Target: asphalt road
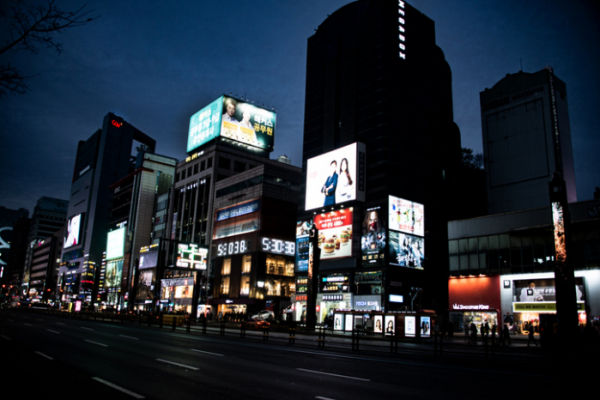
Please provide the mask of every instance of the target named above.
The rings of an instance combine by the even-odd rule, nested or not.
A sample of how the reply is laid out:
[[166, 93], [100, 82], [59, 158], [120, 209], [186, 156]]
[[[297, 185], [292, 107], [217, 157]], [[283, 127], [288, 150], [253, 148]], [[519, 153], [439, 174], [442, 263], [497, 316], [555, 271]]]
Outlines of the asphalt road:
[[261, 336], [249, 332], [245, 339], [237, 335], [219, 336], [216, 332], [203, 335], [198, 329], [188, 333], [181, 329], [175, 331], [165, 328], [83, 320], [3, 309], [0, 313], [0, 349], [2, 356], [2, 387], [10, 393], [15, 389], [18, 397], [31, 398], [35, 396], [95, 399], [225, 399], [234, 398], [263, 399], [386, 399], [390, 398], [433, 399], [505, 398], [509, 393], [519, 397], [527, 395], [556, 397], [556, 391], [581, 382], [582, 375], [573, 376], [573, 365], [556, 363], [535, 353], [518, 354], [493, 363], [484, 359], [476, 348], [463, 346], [465, 351], [441, 358], [409, 346], [399, 354], [389, 354], [389, 347], [361, 347], [361, 351], [352, 351], [345, 341], [330, 341], [325, 349], [315, 346], [314, 342], [298, 340], [293, 346], [282, 340], [263, 341]]

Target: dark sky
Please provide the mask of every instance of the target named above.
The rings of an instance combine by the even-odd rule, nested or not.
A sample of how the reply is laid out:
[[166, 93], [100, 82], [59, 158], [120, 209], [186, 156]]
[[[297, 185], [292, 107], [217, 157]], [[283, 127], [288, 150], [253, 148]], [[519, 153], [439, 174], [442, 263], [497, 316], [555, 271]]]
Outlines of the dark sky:
[[[31, 210], [40, 196], [68, 199], [78, 140], [86, 139], [100, 127], [105, 114], [110, 110], [158, 141], [157, 153], [181, 159], [185, 157], [189, 117], [222, 94], [232, 93], [278, 109], [275, 148], [271, 158], [286, 153], [298, 167], [301, 162], [307, 39], [327, 16], [350, 1], [344, 0], [266, 1], [122, 1], [92, 0], [87, 6], [99, 19], [85, 26], [68, 30], [55, 37], [64, 46], [62, 55], [45, 48], [36, 55], [23, 52], [0, 56], [0, 63], [10, 62], [31, 77], [28, 94], [0, 98], [0, 205], [9, 208], [25, 207]], [[525, 72], [536, 72], [548, 65], [554, 67], [555, 75], [566, 83], [574, 154], [578, 200], [591, 199], [595, 186], [600, 186], [600, 137], [595, 120], [600, 112], [600, 16], [596, 2], [580, 0], [509, 1], [467, 0], [412, 0], [410, 4], [435, 21], [437, 43], [443, 50], [453, 72], [454, 118], [461, 131], [463, 146], [482, 152], [479, 92], [491, 87], [508, 73]], [[76, 10], [85, 1], [57, 0], [57, 5], [64, 10]]]

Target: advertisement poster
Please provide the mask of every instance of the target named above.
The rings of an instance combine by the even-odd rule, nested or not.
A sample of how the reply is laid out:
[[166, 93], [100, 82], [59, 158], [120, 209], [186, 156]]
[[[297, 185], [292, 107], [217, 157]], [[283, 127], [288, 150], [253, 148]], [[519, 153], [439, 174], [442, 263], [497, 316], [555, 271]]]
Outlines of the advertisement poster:
[[374, 318], [374, 333], [383, 333], [383, 316], [381, 315], [375, 315]]
[[187, 149], [188, 153], [219, 136], [223, 137], [252, 146], [267, 150], [273, 150], [276, 121], [276, 113], [247, 102], [224, 95], [190, 117]]
[[351, 314], [346, 314], [345, 317], [345, 331], [352, 331], [353, 329], [353, 315]]
[[566, 243], [565, 239], [564, 218], [562, 206], [559, 202], [553, 202], [552, 205], [553, 222], [553, 226], [555, 246], [556, 260], [559, 262], [566, 262]]
[[309, 234], [310, 230], [313, 226], [311, 221], [298, 221], [296, 229], [296, 272], [308, 272], [309, 241]]
[[307, 172], [305, 210], [309, 210], [343, 203], [354, 200], [364, 201], [364, 194], [365, 146], [361, 143], [355, 143], [307, 160]]
[[225, 220], [232, 218], [238, 217], [255, 212], [260, 210], [261, 200], [259, 199], [254, 199], [238, 204], [234, 206], [223, 208], [216, 211], [215, 216], [215, 221], [217, 222]]
[[406, 234], [390, 231], [389, 245], [390, 257], [390, 265], [394, 265], [403, 267], [419, 269], [423, 269], [424, 255], [424, 238], [422, 238]]
[[342, 331], [343, 329], [343, 319], [344, 315], [342, 314], [335, 314], [334, 317], [334, 331]]
[[385, 265], [386, 249], [386, 232], [385, 219], [381, 207], [378, 207], [365, 210], [362, 224], [361, 239], [361, 244], [362, 266], [380, 266]]
[[424, 205], [393, 196], [389, 196], [389, 229], [419, 236], [424, 236]]
[[423, 316], [420, 318], [421, 322], [420, 336], [423, 337], [430, 337], [431, 333], [431, 319], [432, 318]]
[[213, 239], [218, 239], [243, 234], [253, 232], [259, 230], [260, 220], [257, 214], [253, 213], [245, 216], [239, 217], [229, 221], [216, 222], [213, 231]]
[[395, 316], [391, 315], [386, 315], [385, 318], [385, 335], [394, 335], [395, 331]]
[[195, 244], [178, 244], [178, 249], [176, 265], [178, 267], [194, 269], [205, 270], [207, 266], [207, 260], [208, 248], [200, 248]]
[[140, 271], [142, 269], [152, 268], [157, 266], [158, 258], [158, 251], [156, 250], [154, 251], [150, 251], [142, 253], [140, 253], [140, 258], [139, 267]]
[[406, 316], [405, 319], [405, 336], [415, 337], [416, 333], [416, 317], [412, 316]]
[[155, 270], [150, 270], [140, 271], [138, 282], [136, 298], [136, 302], [141, 302], [148, 299], [152, 300], [153, 298], [152, 290], [154, 283]]
[[346, 209], [317, 215], [314, 218], [314, 224], [319, 231], [318, 244], [321, 250], [321, 260], [333, 259], [352, 256], [352, 225], [353, 213], [352, 209]]
[[[556, 296], [555, 279], [531, 279], [529, 280], [517, 280], [513, 281], [513, 294], [514, 302], [556, 302]], [[583, 277], [575, 277], [576, 289], [576, 301], [585, 301]]]
[[107, 260], [115, 258], [123, 257], [124, 253], [125, 235], [125, 228], [121, 228], [116, 230], [115, 230], [108, 233], [106, 253], [106, 258]]
[[78, 214], [70, 218], [67, 223], [67, 234], [64, 239], [64, 244], [63, 248], [67, 248], [81, 244], [79, 238], [80, 234], [80, 230], [82, 221], [82, 214]]

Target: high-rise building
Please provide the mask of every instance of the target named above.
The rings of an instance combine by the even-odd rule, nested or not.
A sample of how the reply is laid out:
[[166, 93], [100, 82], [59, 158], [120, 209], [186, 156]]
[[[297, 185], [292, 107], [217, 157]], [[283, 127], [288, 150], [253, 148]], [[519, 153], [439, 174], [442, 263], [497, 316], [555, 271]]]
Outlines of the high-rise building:
[[535, 73], [525, 73], [521, 71], [515, 74], [508, 74], [491, 88], [480, 93], [485, 170], [487, 174], [488, 214], [496, 214], [542, 207], [549, 205], [548, 185], [556, 172], [565, 180], [567, 187], [568, 203], [577, 202], [566, 86], [563, 82], [554, 75], [552, 68], [547, 67]]
[[100, 275], [98, 270], [107, 244], [107, 235], [110, 228], [113, 192], [109, 187], [129, 174], [136, 152], [135, 147], [137, 142], [145, 145], [148, 152], [153, 153], [155, 148], [155, 141], [121, 118], [109, 112], [104, 118], [102, 128], [97, 130], [88, 140], [79, 142], [71, 188], [63, 248], [61, 257], [62, 263], [59, 273], [59, 284], [65, 291], [63, 300], [76, 298], [90, 302], [97, 297], [91, 291], [96, 290]]
[[[11, 286], [15, 286], [19, 284], [19, 277], [22, 272], [22, 265], [18, 266], [18, 262], [26, 253], [20, 254], [20, 251], [25, 251], [25, 248], [19, 249], [10, 244], [13, 242], [13, 235], [20, 243], [22, 240], [22, 236], [25, 235], [25, 241], [27, 235], [23, 229], [19, 229], [19, 234], [15, 235], [13, 231], [14, 227], [20, 220], [21, 224], [27, 224], [29, 220], [29, 211], [24, 208], [19, 208], [18, 210], [8, 209], [4, 206], [0, 206], [0, 282], [5, 285]], [[16, 253], [12, 259], [10, 257], [11, 252]]]
[[[436, 44], [434, 22], [404, 1], [392, 0], [364, 1], [360, 0], [346, 5], [329, 16], [308, 40], [303, 157], [303, 170], [306, 178], [313, 179], [317, 172], [307, 172], [309, 159], [358, 142], [364, 144], [366, 159], [364, 175], [350, 176], [364, 191], [364, 201], [353, 200], [343, 204], [346, 209], [352, 208], [351, 252], [343, 257], [327, 260], [322, 257], [320, 267], [321, 279], [348, 284], [319, 287], [321, 318], [331, 309], [351, 306], [352, 309], [404, 309], [412, 307], [410, 298], [419, 293], [412, 306], [443, 307], [447, 297], [443, 283], [447, 264], [447, 223], [458, 201], [450, 192], [453, 175], [460, 162], [461, 152], [460, 132], [453, 120], [451, 71], [442, 51]], [[399, 235], [385, 227], [398, 210], [391, 196], [419, 203], [424, 226], [419, 237]], [[340, 204], [325, 201], [326, 206], [318, 207], [308, 197], [302, 198], [300, 212], [305, 218], [340, 210]], [[368, 225], [380, 230], [379, 254], [370, 254], [361, 247], [361, 231]], [[348, 175], [341, 169], [357, 171], [347, 160], [332, 158], [323, 169], [336, 168], [339, 178]], [[413, 243], [420, 261], [407, 263], [400, 252], [410, 252], [408, 243]], [[388, 294], [404, 296], [401, 303], [390, 303]], [[368, 210], [376, 210], [378, 221], [369, 222]], [[359, 153], [357, 161], [364, 164], [365, 160]]]

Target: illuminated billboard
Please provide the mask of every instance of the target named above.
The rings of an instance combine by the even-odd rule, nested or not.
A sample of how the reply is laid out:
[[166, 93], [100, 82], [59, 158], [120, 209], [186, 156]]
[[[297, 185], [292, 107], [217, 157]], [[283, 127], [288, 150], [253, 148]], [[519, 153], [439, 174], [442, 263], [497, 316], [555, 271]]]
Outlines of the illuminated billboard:
[[321, 249], [321, 254], [320, 259], [325, 260], [352, 256], [352, 231], [353, 209], [351, 208], [316, 215], [314, 218], [315, 227], [319, 230], [318, 245]]
[[562, 205], [558, 202], [552, 202], [553, 227], [555, 246], [556, 260], [562, 263], [566, 262], [566, 256], [567, 258], [566, 249], [565, 231], [564, 222], [564, 215]]
[[124, 259], [119, 259], [121, 260], [108, 261], [106, 265], [106, 269], [105, 282], [104, 286], [108, 288], [109, 287], [119, 287], [121, 283], [122, 274]]
[[309, 243], [309, 236], [310, 230], [313, 226], [311, 221], [298, 221], [296, 229], [296, 272], [308, 272]]
[[157, 266], [158, 260], [158, 250], [153, 250], [155, 251], [141, 252], [140, 253], [139, 270], [144, 269], [153, 268]]
[[385, 219], [383, 211], [380, 207], [376, 207], [365, 210], [362, 226], [361, 239], [362, 266], [377, 265], [384, 265], [386, 256], [386, 245], [387, 241], [386, 234]]
[[207, 260], [208, 248], [200, 248], [195, 244], [178, 244], [177, 253], [177, 259], [176, 266], [178, 267], [194, 269], [205, 270], [207, 266]]
[[187, 149], [188, 153], [208, 142], [220, 136], [255, 147], [269, 151], [273, 150], [276, 121], [276, 113], [247, 102], [223, 95], [190, 117]]
[[125, 230], [124, 227], [119, 229], [109, 232], [107, 242], [106, 259], [109, 260], [115, 258], [124, 257]]
[[391, 230], [403, 232], [420, 236], [424, 236], [424, 205], [393, 196], [389, 196], [389, 212], [388, 216], [389, 220], [389, 229]]
[[389, 247], [390, 257], [389, 264], [404, 267], [419, 269], [423, 269], [424, 257], [424, 238], [414, 236], [398, 232], [390, 231], [389, 234]]
[[68, 219], [67, 224], [67, 233], [64, 239], [64, 244], [63, 248], [67, 248], [81, 244], [80, 243], [80, 234], [82, 223], [82, 214], [78, 214]]
[[357, 142], [307, 160], [307, 173], [305, 203], [305, 211], [343, 203], [354, 200], [365, 201], [365, 178], [366, 148], [364, 144]]

